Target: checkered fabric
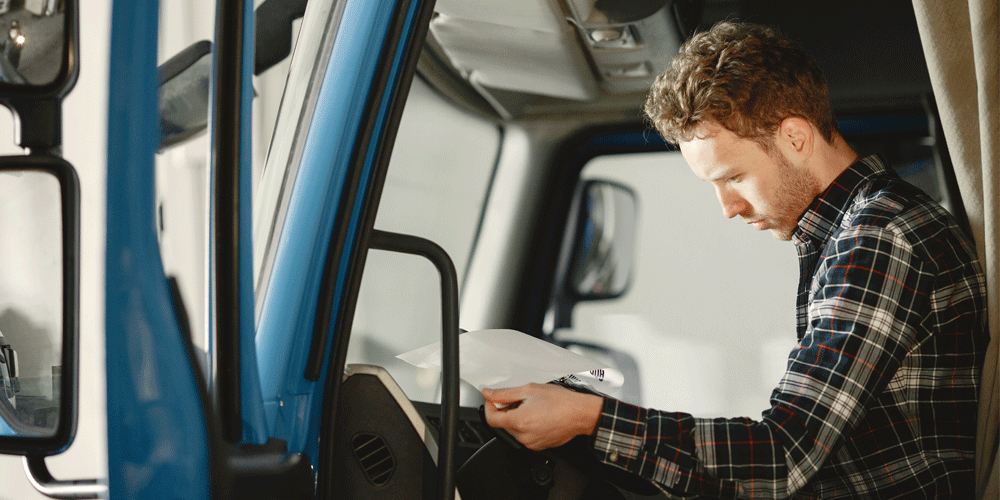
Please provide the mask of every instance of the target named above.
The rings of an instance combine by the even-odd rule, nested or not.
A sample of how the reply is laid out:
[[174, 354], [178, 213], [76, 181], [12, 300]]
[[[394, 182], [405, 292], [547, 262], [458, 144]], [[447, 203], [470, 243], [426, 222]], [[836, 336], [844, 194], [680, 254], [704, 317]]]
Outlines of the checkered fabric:
[[794, 235], [801, 271], [797, 301], [798, 344], [789, 355], [786, 372], [771, 396], [771, 406], [759, 419], [701, 419], [687, 414], [644, 409], [606, 398], [594, 443], [598, 459], [651, 480], [672, 497], [778, 498], [972, 498], [978, 383], [988, 339], [985, 311], [985, 283], [972, 243], [944, 208], [885, 168], [880, 158], [872, 156], [853, 164], [802, 215]]

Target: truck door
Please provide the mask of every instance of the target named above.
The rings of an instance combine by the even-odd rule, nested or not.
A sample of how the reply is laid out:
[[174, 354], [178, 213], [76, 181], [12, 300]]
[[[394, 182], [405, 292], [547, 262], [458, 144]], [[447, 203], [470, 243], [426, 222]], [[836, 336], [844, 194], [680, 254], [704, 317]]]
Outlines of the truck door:
[[[312, 497], [313, 470], [323, 470], [321, 420], [331, 384], [340, 379], [344, 364], [331, 359], [339, 325], [352, 306], [347, 287], [364, 257], [362, 238], [370, 229], [395, 130], [433, 2], [409, 1], [310, 0], [306, 8], [261, 185], [255, 229], [251, 227], [251, 74], [253, 63], [252, 0], [220, 0], [213, 43], [212, 106], [208, 128], [211, 145], [209, 360], [204, 377], [183, 323], [183, 304], [165, 276], [156, 241], [153, 160], [159, 141], [156, 58], [157, 1], [113, 3], [108, 147], [107, 292], [107, 347], [109, 484], [110, 498]], [[336, 497], [338, 485], [320, 478], [321, 496]], [[254, 252], [261, 258], [254, 272]]]

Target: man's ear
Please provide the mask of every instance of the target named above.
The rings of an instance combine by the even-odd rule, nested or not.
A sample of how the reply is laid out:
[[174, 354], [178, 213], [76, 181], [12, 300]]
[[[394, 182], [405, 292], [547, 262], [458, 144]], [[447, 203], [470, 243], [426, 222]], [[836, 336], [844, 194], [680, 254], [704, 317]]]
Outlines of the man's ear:
[[806, 159], [811, 156], [813, 151], [815, 134], [812, 126], [806, 119], [796, 116], [792, 116], [784, 119], [779, 126], [778, 131], [777, 143], [783, 147], [785, 153], [790, 158], [797, 158], [801, 161]]

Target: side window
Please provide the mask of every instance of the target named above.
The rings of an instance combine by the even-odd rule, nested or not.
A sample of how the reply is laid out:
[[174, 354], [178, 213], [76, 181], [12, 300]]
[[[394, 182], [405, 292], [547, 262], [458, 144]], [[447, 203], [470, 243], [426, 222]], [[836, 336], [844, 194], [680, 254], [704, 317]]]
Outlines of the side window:
[[[161, 255], [167, 276], [176, 278], [190, 323], [193, 343], [206, 363], [210, 343], [208, 330], [207, 291], [208, 272], [206, 255], [209, 226], [211, 178], [209, 168], [211, 141], [207, 126], [210, 110], [208, 106], [208, 77], [212, 62], [215, 27], [216, 2], [163, 2], [160, 8], [158, 59], [162, 76], [170, 73], [171, 61], [189, 61], [185, 58], [194, 52], [200, 55], [199, 62], [182, 64], [185, 70], [161, 88], [161, 111], [165, 142], [156, 155], [157, 220]], [[291, 57], [286, 58], [253, 78], [254, 91], [251, 145], [254, 203], [257, 203], [256, 185], [261, 176], [287, 76]], [[301, 21], [296, 19], [292, 25], [292, 45], [294, 45]]]
[[790, 243], [777, 241], [767, 232], [757, 232], [738, 220], [725, 220], [711, 185], [696, 178], [678, 151], [596, 157], [583, 168], [582, 179], [606, 179], [629, 187], [636, 192], [638, 203], [635, 262], [629, 290], [616, 299], [577, 303], [573, 313], [573, 327], [555, 332], [559, 340], [573, 340], [603, 345], [630, 354], [636, 361], [641, 389], [638, 400], [629, 402], [659, 409], [684, 411], [703, 416], [758, 416], [767, 406], [770, 393], [784, 371], [786, 356], [795, 343], [794, 309], [798, 272], [794, 247]]
[[[445, 249], [454, 262], [461, 288], [494, 169], [500, 141], [500, 131], [495, 123], [469, 114], [446, 102], [419, 79], [415, 79], [400, 124], [374, 228], [427, 238]], [[355, 316], [347, 362], [375, 364], [386, 368], [412, 400], [436, 401], [438, 385], [438, 372], [417, 369], [399, 360], [395, 356], [441, 339], [440, 278], [432, 264], [419, 257], [371, 250], [366, 263]]]
[[[208, 226], [210, 180], [208, 166], [210, 150], [210, 139], [206, 129], [202, 128], [192, 134], [188, 132], [179, 135], [184, 138], [173, 144], [160, 148], [155, 157], [156, 167], [156, 185], [157, 229], [164, 268], [167, 276], [176, 278], [190, 323], [193, 343], [202, 356], [207, 356], [208, 345], [206, 323], [206, 281], [207, 271], [205, 257]], [[168, 61], [200, 41], [212, 41], [214, 37], [215, 2], [163, 2], [160, 7], [160, 22], [158, 46], [158, 63], [162, 71]], [[209, 90], [192, 83], [194, 73], [201, 77], [210, 70], [211, 52], [198, 63], [181, 78], [175, 86], [165, 87], [196, 103]], [[169, 120], [172, 115], [161, 109], [161, 113]], [[166, 136], [170, 128], [164, 127]]]

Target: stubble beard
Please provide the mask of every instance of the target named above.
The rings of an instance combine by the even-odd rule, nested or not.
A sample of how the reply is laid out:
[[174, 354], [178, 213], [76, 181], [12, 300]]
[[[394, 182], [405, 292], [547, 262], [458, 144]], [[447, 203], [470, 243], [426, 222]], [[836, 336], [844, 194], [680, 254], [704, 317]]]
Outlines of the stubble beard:
[[780, 182], [775, 191], [775, 199], [779, 203], [774, 207], [774, 215], [770, 218], [775, 226], [769, 230], [775, 238], [782, 241], [790, 241], [800, 218], [806, 209], [820, 192], [819, 182], [813, 174], [807, 171], [797, 169], [778, 151], [773, 156], [778, 165]]

